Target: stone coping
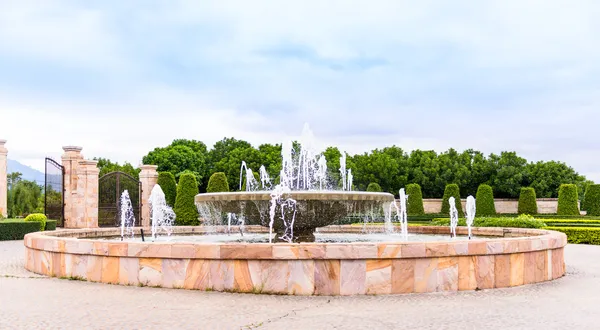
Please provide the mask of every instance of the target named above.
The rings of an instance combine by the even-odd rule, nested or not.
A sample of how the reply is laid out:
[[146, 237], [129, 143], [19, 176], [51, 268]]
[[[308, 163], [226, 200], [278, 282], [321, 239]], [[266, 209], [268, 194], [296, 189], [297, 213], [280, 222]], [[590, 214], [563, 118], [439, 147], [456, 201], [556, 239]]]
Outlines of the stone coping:
[[[328, 259], [341, 260], [378, 259], [400, 259], [442, 257], [498, 255], [539, 251], [563, 248], [567, 243], [566, 234], [548, 230], [486, 227], [488, 228], [472, 228], [473, 235], [497, 237], [498, 238], [448, 241], [414, 242], [298, 243], [223, 243], [171, 242], [109, 241], [94, 239], [99, 236], [120, 236], [120, 228], [88, 229], [72, 229], [26, 234], [24, 241], [25, 246], [30, 249], [59, 253], [116, 257], [161, 258], [183, 259], [282, 260]], [[175, 234], [200, 234], [214, 231], [225, 232], [226, 226], [208, 227], [175, 227]], [[428, 226], [412, 227], [408, 230], [413, 233], [432, 234], [449, 234], [449, 228]], [[320, 228], [319, 232], [362, 232], [362, 226], [345, 225]], [[268, 232], [268, 228], [257, 226], [246, 226], [247, 232]], [[467, 227], [458, 227], [457, 234], [464, 235], [467, 231]], [[372, 227], [377, 231], [377, 225]]]
[[[390, 193], [372, 192], [346, 191], [322, 191], [315, 190], [311, 191], [291, 191], [285, 195], [296, 200], [311, 200], [334, 201], [370, 201], [393, 202], [395, 197]], [[196, 203], [201, 202], [224, 201], [237, 201], [241, 200], [260, 201], [271, 201], [271, 191], [251, 191], [249, 192], [230, 192], [208, 193], [197, 194], [195, 198]]]

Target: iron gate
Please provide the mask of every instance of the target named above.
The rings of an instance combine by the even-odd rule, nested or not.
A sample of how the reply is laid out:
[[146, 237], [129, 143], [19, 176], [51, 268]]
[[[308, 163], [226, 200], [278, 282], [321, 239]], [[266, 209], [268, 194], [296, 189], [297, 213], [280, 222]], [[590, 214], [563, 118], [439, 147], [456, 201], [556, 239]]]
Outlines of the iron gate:
[[57, 226], [62, 227], [64, 226], [64, 167], [57, 162], [50, 158], [45, 158], [45, 173], [44, 196], [44, 206], [45, 214], [48, 219], [57, 220]]
[[123, 172], [111, 172], [100, 177], [99, 182], [99, 204], [98, 225], [101, 227], [109, 227], [120, 226], [120, 200], [122, 192], [127, 190], [129, 194], [133, 208], [134, 214], [136, 221], [136, 225], [140, 225], [140, 207], [141, 185], [139, 180], [128, 174]]

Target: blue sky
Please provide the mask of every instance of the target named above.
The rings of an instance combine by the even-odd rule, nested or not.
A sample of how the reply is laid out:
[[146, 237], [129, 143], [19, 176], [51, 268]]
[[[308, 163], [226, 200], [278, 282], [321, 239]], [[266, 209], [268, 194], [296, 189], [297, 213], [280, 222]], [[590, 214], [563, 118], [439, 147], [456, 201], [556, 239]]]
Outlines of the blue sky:
[[45, 155], [60, 157], [62, 145], [82, 145], [86, 157], [101, 156], [137, 164], [150, 149], [170, 143], [173, 138], [195, 138], [211, 144], [225, 136], [234, 136], [254, 143], [277, 142], [298, 136], [307, 121], [322, 145], [336, 145], [352, 154], [396, 143], [407, 150], [420, 149], [474, 148], [487, 153], [513, 149], [530, 160], [562, 160], [592, 179], [600, 182], [600, 143], [595, 133], [600, 119], [600, 20], [600, 3], [592, 0], [414, 1], [389, 0], [319, 1], [224, 0], [214, 1], [87, 1], [63, 0], [37, 1], [0, 1], [0, 138], [8, 139], [9, 157], [39, 168]]

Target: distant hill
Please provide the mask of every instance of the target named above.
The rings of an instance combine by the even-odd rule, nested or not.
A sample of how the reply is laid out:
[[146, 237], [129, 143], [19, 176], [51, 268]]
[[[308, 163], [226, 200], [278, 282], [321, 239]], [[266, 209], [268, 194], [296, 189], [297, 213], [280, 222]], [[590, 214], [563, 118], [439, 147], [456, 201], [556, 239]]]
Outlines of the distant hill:
[[40, 185], [43, 185], [45, 181], [45, 174], [39, 171], [28, 166], [22, 164], [14, 160], [8, 159], [7, 166], [7, 173], [20, 172], [22, 175], [22, 179], [32, 181], [34, 181]]

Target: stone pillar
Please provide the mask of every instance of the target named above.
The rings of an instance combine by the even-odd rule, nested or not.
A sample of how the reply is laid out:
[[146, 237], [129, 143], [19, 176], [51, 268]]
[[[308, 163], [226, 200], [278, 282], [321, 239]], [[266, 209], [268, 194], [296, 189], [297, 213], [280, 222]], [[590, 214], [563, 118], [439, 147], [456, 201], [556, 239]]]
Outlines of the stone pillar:
[[84, 160], [83, 156], [81, 153], [82, 148], [74, 146], [63, 147], [64, 153], [62, 157], [62, 164], [64, 168], [64, 228], [94, 228], [98, 227], [98, 182], [99, 170], [95, 161]]
[[7, 198], [8, 194], [7, 177], [7, 150], [4, 146], [7, 140], [0, 140], [0, 218], [7, 218]]
[[150, 227], [150, 209], [149, 200], [150, 194], [153, 188], [157, 183], [158, 178], [158, 174], [157, 170], [158, 166], [154, 165], [140, 165], [141, 171], [139, 175], [139, 179], [141, 183], [141, 187], [142, 191], [140, 198], [141, 206], [141, 223], [142, 227]]

